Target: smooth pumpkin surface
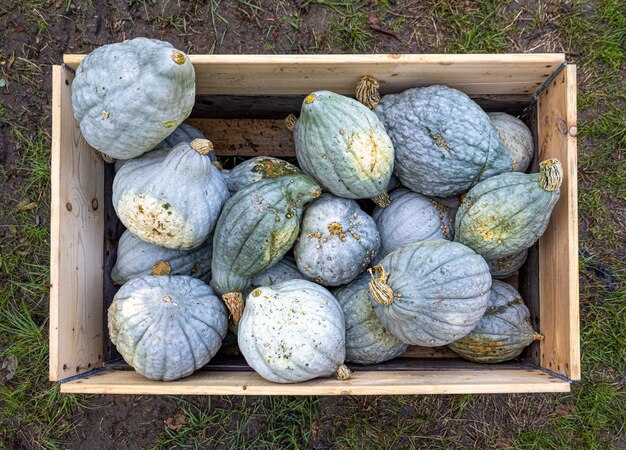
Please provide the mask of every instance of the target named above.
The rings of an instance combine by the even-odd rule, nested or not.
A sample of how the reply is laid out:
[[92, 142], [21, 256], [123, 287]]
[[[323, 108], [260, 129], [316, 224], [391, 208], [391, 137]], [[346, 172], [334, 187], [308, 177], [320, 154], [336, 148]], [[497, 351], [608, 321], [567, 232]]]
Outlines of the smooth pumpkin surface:
[[187, 56], [167, 42], [140, 37], [131, 40], [99, 47], [84, 58], [78, 66], [72, 85], [72, 106], [75, 118], [79, 122], [82, 135], [92, 147], [108, 156], [118, 159], [131, 159], [151, 150], [171, 133], [190, 115], [195, 99], [195, 72]]
[[214, 293], [212, 289], [200, 280], [187, 276], [145, 276], [131, 280], [122, 286], [115, 296], [108, 312], [108, 327], [111, 340], [125, 360], [129, 364], [141, 375], [154, 380], [174, 380], [185, 377], [207, 364], [217, 352], [227, 331], [227, 316], [225, 306]]
[[445, 240], [434, 240], [409, 244], [388, 255], [371, 270], [372, 279], [369, 286], [375, 312], [381, 322], [393, 335], [408, 344], [432, 347], [445, 345], [467, 335], [479, 321], [486, 309], [491, 285], [491, 276], [485, 260], [466, 246]]
[[223, 170], [222, 173], [228, 188], [231, 193], [237, 192], [248, 185], [264, 179], [272, 179], [287, 175], [297, 175], [302, 174], [301, 170], [292, 164], [278, 158], [263, 156], [252, 158], [241, 163], [236, 166], [231, 170]]
[[534, 144], [532, 135], [529, 128], [519, 119], [509, 114], [502, 112], [490, 112], [488, 115], [492, 125], [503, 143], [511, 155], [513, 160], [513, 171], [520, 172], [525, 172], [529, 166], [534, 154]]
[[371, 277], [366, 272], [348, 284], [334, 289], [333, 294], [341, 306], [344, 313], [346, 325], [346, 361], [359, 364], [377, 364], [395, 358], [405, 352], [408, 346], [393, 335], [382, 324], [376, 315], [371, 300], [368, 285]]
[[319, 377], [329, 376], [336, 372], [345, 360], [345, 326], [343, 313], [340, 305], [328, 290], [314, 283], [304, 280], [292, 280], [269, 287], [258, 287], [246, 298], [246, 308], [239, 324], [238, 341], [240, 349], [248, 364], [260, 375], [267, 380], [278, 383], [296, 383]]
[[449, 348], [462, 357], [471, 361], [481, 363], [496, 363], [510, 360], [516, 357], [529, 345], [534, 341], [544, 338], [534, 331], [530, 322], [530, 313], [518, 292], [512, 286], [494, 279], [490, 293], [488, 306], [486, 312], [472, 332], [458, 341], [449, 344]]
[[495, 260], [486, 259], [490, 269], [493, 278], [500, 279], [508, 278], [513, 275], [522, 267], [526, 260], [528, 255], [528, 250], [525, 249], [520, 252], [507, 257]]
[[354, 200], [340, 198], [327, 193], [308, 206], [304, 214], [299, 238], [294, 247], [295, 258], [300, 272], [310, 279], [324, 285], [336, 286], [350, 282], [366, 269], [377, 252], [380, 244], [379, 232], [373, 219], [361, 209]]

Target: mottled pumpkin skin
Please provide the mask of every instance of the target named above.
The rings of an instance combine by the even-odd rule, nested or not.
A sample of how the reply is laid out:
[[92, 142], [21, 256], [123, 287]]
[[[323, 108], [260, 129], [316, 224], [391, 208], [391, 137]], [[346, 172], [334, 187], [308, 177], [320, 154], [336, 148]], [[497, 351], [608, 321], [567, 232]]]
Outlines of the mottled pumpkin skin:
[[287, 175], [299, 175], [303, 172], [294, 165], [280, 159], [266, 156], [261, 156], [250, 159], [239, 164], [231, 170], [223, 170], [222, 172], [228, 188], [231, 193], [235, 193], [248, 185], [264, 179], [272, 179]]
[[500, 279], [508, 278], [513, 275], [522, 267], [526, 260], [528, 255], [528, 250], [525, 249], [520, 252], [504, 258], [493, 260], [486, 259], [490, 269], [493, 278]]
[[320, 188], [309, 176], [297, 175], [259, 181], [246, 187], [234, 194], [224, 207], [214, 233], [214, 248], [212, 264], [212, 286], [221, 294], [245, 290], [250, 284], [253, 276], [277, 263], [292, 246], [298, 235], [304, 205], [321, 194]]
[[219, 171], [213, 166], [209, 157], [198, 153], [186, 143], [181, 143], [169, 152], [159, 150], [128, 162], [116, 174], [113, 185], [113, 206], [122, 223], [134, 234], [146, 242], [172, 249], [192, 249], [203, 243], [212, 231], [216, 223], [222, 207], [230, 195]]
[[405, 352], [408, 346], [393, 335], [383, 326], [374, 311], [369, 292], [368, 285], [370, 278], [368, 274], [364, 273], [349, 284], [337, 288], [332, 292], [343, 309], [346, 325], [346, 361], [359, 364], [377, 364], [395, 358]]
[[119, 239], [117, 250], [117, 260], [111, 271], [111, 278], [114, 284], [121, 285], [134, 278], [150, 275], [152, 267], [159, 261], [168, 262], [171, 268], [171, 275], [189, 275], [208, 283], [211, 278], [212, 236], [199, 246], [191, 250], [179, 250], [169, 249], [151, 244], [143, 241], [134, 235], [130, 231], [126, 230]]
[[343, 364], [345, 357], [345, 326], [343, 312], [337, 300], [324, 288], [314, 283], [304, 280], [292, 280], [269, 287], [261, 287], [254, 290], [246, 299], [246, 308], [239, 324], [238, 341], [240, 349], [248, 364], [260, 375], [267, 380], [278, 383], [296, 383], [319, 377], [330, 376]]
[[460, 244], [444, 240], [435, 240], [409, 244], [395, 251], [383, 259], [380, 264], [389, 275], [387, 285], [393, 290], [393, 302], [388, 306], [382, 305], [372, 298], [375, 311], [381, 322], [390, 332], [407, 344], [431, 347], [442, 346], [459, 339], [469, 333], [479, 321], [486, 309], [491, 285], [491, 278], [488, 267], [484, 259], [468, 248]]
[[324, 285], [336, 286], [350, 282], [366, 269], [377, 252], [380, 244], [379, 232], [373, 219], [361, 209], [355, 201], [336, 197], [330, 194], [325, 194], [308, 206], [304, 214], [299, 238], [294, 247], [295, 258], [300, 272], [310, 279]]
[[463, 193], [481, 180], [512, 170], [512, 158], [498, 137], [486, 113], [463, 92], [444, 86], [431, 86], [423, 88], [410, 89], [398, 94], [385, 95], [374, 111], [384, 124], [395, 148], [395, 173], [405, 187], [428, 196], [450, 196]]
[[225, 306], [214, 293], [212, 289], [200, 280], [186, 276], [145, 276], [131, 280], [122, 286], [115, 296], [108, 312], [108, 327], [111, 340], [125, 360], [141, 375], [154, 380], [175, 380], [189, 375], [209, 362], [219, 349], [227, 331], [227, 315]]
[[394, 151], [393, 146], [380, 121], [368, 108], [353, 99], [327, 91], [318, 91], [307, 96], [302, 105], [301, 114], [295, 126], [294, 135], [297, 159], [304, 172], [312, 176], [325, 188], [336, 196], [352, 199], [374, 198], [384, 192], [393, 171]]
[[513, 171], [520, 172], [525, 172], [529, 166], [534, 154], [534, 144], [532, 135], [528, 127], [520, 120], [513, 116], [503, 112], [490, 112], [488, 115], [492, 125], [503, 143], [510, 153], [513, 160]]
[[445, 239], [451, 240], [453, 238], [454, 224], [449, 215], [450, 208], [437, 201], [404, 188], [393, 190], [390, 194], [392, 200], [391, 205], [385, 208], [376, 207], [372, 215], [375, 221], [381, 237], [381, 247], [377, 257], [379, 260], [406, 244], [428, 240]]
[[516, 357], [537, 338], [530, 322], [530, 314], [519, 293], [512, 286], [494, 279], [490, 293], [488, 306], [486, 312], [472, 332], [458, 341], [449, 344], [449, 348], [462, 357], [471, 361], [481, 363], [494, 363], [506, 361]]
[[76, 120], [80, 123], [81, 132], [89, 144], [100, 152], [117, 159], [128, 159], [136, 157], [152, 149], [171, 133], [190, 115], [195, 99], [195, 73], [189, 58], [166, 42], [144, 38], [137, 38], [119, 43], [102, 46], [87, 55], [78, 66], [72, 86], [72, 106]]

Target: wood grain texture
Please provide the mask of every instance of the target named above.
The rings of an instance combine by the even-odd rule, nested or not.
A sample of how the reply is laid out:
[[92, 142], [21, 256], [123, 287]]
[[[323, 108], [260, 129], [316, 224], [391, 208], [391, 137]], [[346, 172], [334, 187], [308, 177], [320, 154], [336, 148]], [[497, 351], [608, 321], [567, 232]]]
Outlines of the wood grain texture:
[[539, 241], [539, 271], [540, 331], [546, 337], [541, 344], [541, 366], [574, 380], [580, 380], [579, 296], [578, 275], [578, 224], [577, 205], [576, 80], [576, 66], [568, 65], [544, 91], [538, 99], [538, 155], [540, 161], [550, 158], [558, 158], [562, 163], [564, 175], [560, 198], [555, 207], [545, 234]]
[[104, 187], [103, 176], [104, 162], [83, 139], [71, 108], [71, 82], [73, 77], [59, 66], [53, 66], [53, 79], [51, 185], [50, 336], [50, 359], [49, 378], [55, 381], [85, 372], [102, 366], [103, 324], [102, 308], [103, 284]]

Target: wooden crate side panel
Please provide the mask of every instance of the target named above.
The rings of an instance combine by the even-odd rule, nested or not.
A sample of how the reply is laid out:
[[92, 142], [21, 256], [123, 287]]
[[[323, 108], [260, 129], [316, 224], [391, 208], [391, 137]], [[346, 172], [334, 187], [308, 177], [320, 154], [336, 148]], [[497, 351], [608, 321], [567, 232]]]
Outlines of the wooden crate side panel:
[[547, 230], [539, 242], [539, 287], [541, 332], [546, 337], [541, 345], [541, 366], [574, 380], [580, 379], [579, 297], [578, 274], [578, 234], [577, 189], [576, 96], [576, 66], [568, 65], [538, 98], [538, 155], [540, 161], [550, 158], [558, 158], [563, 165], [564, 181], [561, 187], [561, 196], [552, 214]]
[[51, 250], [50, 273], [51, 277], [50, 300], [50, 380], [56, 381], [102, 366], [102, 322], [104, 203], [103, 161], [90, 147], [82, 137], [71, 108], [71, 87], [72, 75], [58, 66], [53, 66], [52, 160], [51, 165]]

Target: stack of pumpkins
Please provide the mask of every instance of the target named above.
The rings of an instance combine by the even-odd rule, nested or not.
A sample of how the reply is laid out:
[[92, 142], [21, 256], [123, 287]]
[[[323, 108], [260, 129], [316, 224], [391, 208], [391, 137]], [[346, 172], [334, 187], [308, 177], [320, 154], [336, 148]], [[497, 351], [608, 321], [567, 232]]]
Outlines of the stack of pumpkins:
[[[218, 169], [211, 143], [195, 128], [182, 123], [190, 114], [195, 98], [195, 72], [187, 56], [165, 42], [139, 38], [95, 50], [79, 65], [72, 92], [73, 110], [86, 140], [106, 157], [117, 159], [112, 203], [126, 230], [119, 241], [118, 259], [110, 277], [120, 288], [108, 312], [110, 338], [126, 361], [141, 374], [156, 381], [183, 378], [208, 363], [220, 347], [230, 327], [248, 364], [268, 381], [291, 383], [334, 374], [344, 380], [351, 373], [343, 363], [375, 364], [400, 356], [409, 345], [448, 346], [465, 359], [491, 363], [514, 358], [539, 335], [532, 330], [527, 309], [515, 288], [493, 278], [506, 278], [524, 263], [527, 249], [543, 234], [558, 196], [563, 173], [557, 160], [542, 161], [538, 173], [524, 174], [534, 153], [531, 135], [523, 123], [504, 113], [487, 114], [463, 92], [444, 86], [417, 88], [379, 98], [376, 80], [366, 76], [357, 84], [356, 100], [324, 90], [304, 97], [299, 119], [291, 115], [286, 122], [293, 130], [299, 167], [275, 158], [258, 156], [228, 171]], [[376, 204], [371, 217], [361, 207], [367, 198]]]

